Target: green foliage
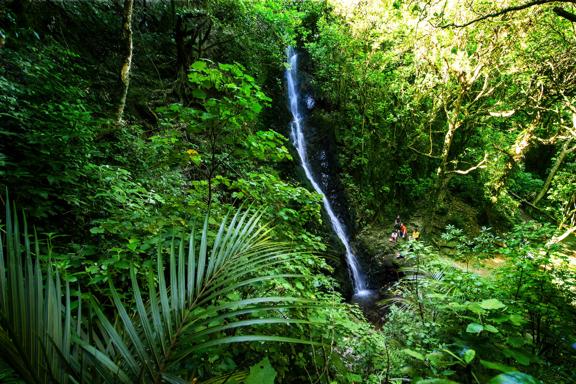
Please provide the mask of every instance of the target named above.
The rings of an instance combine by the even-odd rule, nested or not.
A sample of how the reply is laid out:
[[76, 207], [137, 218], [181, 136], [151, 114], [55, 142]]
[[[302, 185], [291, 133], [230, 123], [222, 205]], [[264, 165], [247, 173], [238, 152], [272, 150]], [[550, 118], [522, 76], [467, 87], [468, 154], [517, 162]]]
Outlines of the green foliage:
[[273, 384], [276, 376], [276, 373], [270, 364], [268, 358], [264, 358], [264, 359], [255, 365], [250, 368], [250, 372], [245, 382], [247, 384]]
[[[346, 187], [362, 222], [389, 215], [385, 206], [393, 202], [403, 207], [434, 208], [428, 206], [441, 203], [445, 195], [455, 194], [476, 206], [489, 209], [497, 220], [513, 223], [519, 218], [518, 209], [524, 199], [531, 202], [544, 182], [528, 170], [527, 153], [540, 142], [557, 147], [538, 160], [539, 167], [550, 162], [551, 154], [569, 146], [573, 138], [571, 117], [573, 100], [561, 102], [554, 95], [572, 95], [574, 81], [568, 81], [574, 58], [556, 54], [571, 51], [575, 45], [563, 28], [563, 20], [550, 11], [527, 29], [526, 22], [547, 6], [534, 5], [508, 19], [494, 18], [499, 23], [496, 31], [489, 22], [477, 22], [466, 28], [440, 28], [446, 24], [463, 22], [498, 10], [502, 6], [479, 1], [452, 4], [428, 3], [409, 4], [396, 1], [384, 7], [372, 0], [351, 6], [343, 2], [332, 2], [330, 10], [311, 12], [303, 40], [312, 60], [313, 84], [321, 111], [315, 109], [314, 114], [330, 113]], [[568, 209], [566, 203], [574, 201], [569, 174], [574, 164], [574, 156], [568, 156], [562, 163], [544, 205], [557, 222], [573, 221], [573, 209]], [[544, 70], [546, 62], [563, 63]]]
[[478, 235], [472, 238], [465, 234], [463, 230], [449, 223], [440, 237], [447, 242], [447, 244], [454, 247], [458, 252], [458, 257], [468, 260], [472, 257], [477, 258], [490, 257], [503, 245], [503, 239], [493, 233], [492, 229], [488, 227], [481, 227], [480, 232]]
[[[210, 248], [208, 237], [208, 217], [197, 239], [194, 233], [173, 243], [168, 253], [169, 261], [165, 274], [161, 247], [156, 267], [145, 272], [147, 294], [141, 290], [135, 266], [130, 269], [134, 302], [126, 303], [111, 281], [110, 295], [120, 321], [110, 321], [101, 305], [93, 299], [90, 308], [95, 317], [90, 324], [81, 310], [80, 301], [71, 302], [69, 282], [64, 293], [57, 273], [48, 272], [47, 282], [44, 288], [37, 243], [33, 255], [25, 225], [24, 249], [20, 243], [19, 224], [7, 207], [6, 246], [2, 244], [0, 256], [0, 334], [3, 340], [2, 358], [28, 382], [67, 382], [71, 380], [85, 380], [88, 375], [94, 382], [154, 382], [161, 377], [179, 382], [176, 375], [207, 375], [193, 360], [207, 353], [212, 357], [221, 345], [259, 341], [285, 342], [321, 345], [312, 338], [286, 334], [277, 337], [275, 329], [288, 326], [308, 326], [325, 322], [315, 316], [310, 320], [292, 318], [291, 314], [304, 317], [304, 313], [317, 307], [315, 302], [298, 297], [282, 296], [260, 296], [252, 294], [249, 288], [284, 279], [299, 279], [301, 275], [280, 271], [300, 256], [284, 246], [269, 241], [267, 228], [258, 225], [259, 215], [238, 212], [229, 223], [223, 220]], [[246, 377], [247, 382], [276, 375], [267, 360], [262, 360]], [[25, 250], [26, 260], [20, 258]]]
[[[260, 111], [271, 102], [261, 90], [261, 85], [277, 74], [271, 68], [282, 68], [285, 41], [292, 41], [300, 17], [289, 5], [276, 2], [250, 3], [240, 7], [233, 1], [204, 2], [195, 10], [175, 1], [176, 10], [161, 4], [136, 5], [134, 11], [135, 47], [133, 77], [127, 107], [127, 125], [120, 130], [110, 126], [106, 117], [113, 109], [116, 87], [117, 56], [105, 54], [118, 38], [114, 31], [118, 25], [113, 2], [24, 4], [22, 8], [1, 7], [8, 42], [0, 51], [5, 64], [0, 81], [1, 114], [6, 122], [0, 130], [1, 141], [0, 158], [2, 185], [9, 187], [18, 202], [36, 221], [40, 232], [61, 233], [71, 236], [70, 247], [54, 250], [63, 258], [75, 252], [74, 262], [62, 263], [62, 273], [98, 286], [110, 279], [127, 285], [128, 266], [155, 258], [151, 245], [156, 241], [165, 241], [175, 227], [190, 227], [200, 212], [208, 209], [208, 194], [212, 191], [219, 202], [212, 207], [215, 216], [222, 216], [234, 201], [224, 183], [216, 180], [217, 176], [232, 177], [251, 171], [265, 161], [279, 162], [290, 159], [283, 137], [272, 131], [258, 130]], [[190, 72], [189, 84], [194, 89], [193, 107], [171, 104], [172, 96], [164, 87], [172, 81], [173, 68], [163, 63], [173, 61], [173, 25], [175, 14], [195, 15], [212, 25], [205, 32], [206, 44], [230, 49], [224, 56], [216, 57], [208, 49], [202, 60], [195, 62]], [[60, 22], [71, 26], [71, 33], [57, 33], [51, 25]], [[220, 64], [224, 58], [249, 64], [253, 78], [241, 64]], [[86, 35], [76, 29], [85, 25], [94, 26], [95, 34]], [[257, 31], [246, 24], [267, 31], [256, 38], [245, 31]], [[194, 18], [185, 20], [187, 28], [199, 28]], [[244, 43], [229, 42], [230, 35]], [[245, 47], [240, 52], [233, 49], [237, 45]], [[158, 105], [159, 115], [151, 110]], [[268, 59], [265, 69], [261, 64]]]
[[491, 379], [487, 384], [538, 384], [542, 382], [527, 374], [519, 372], [507, 372], [509, 373], [504, 373], [497, 376]]
[[[266, 207], [267, 217], [277, 224], [277, 234], [284, 240], [294, 241], [297, 247], [304, 249], [312, 249], [325, 250], [324, 245], [313, 235], [305, 231], [307, 226], [321, 223], [320, 207], [321, 199], [320, 195], [311, 192], [304, 188], [284, 182], [274, 175], [262, 172], [250, 172], [245, 177], [229, 183], [230, 189], [234, 191], [232, 196], [240, 199], [244, 199]], [[312, 241], [307, 240], [312, 237]]]
[[45, 218], [62, 215], [69, 209], [83, 204], [82, 197], [86, 190], [83, 181], [86, 166], [92, 163], [96, 152], [95, 139], [98, 130], [91, 116], [93, 112], [88, 103], [87, 80], [83, 78], [86, 73], [78, 63], [78, 55], [53, 41], [47, 40], [43, 46], [37, 43], [28, 44], [25, 36], [12, 37], [16, 44], [21, 44], [22, 48], [5, 48], [0, 51], [0, 55], [4, 63], [0, 85], [1, 115], [4, 122], [0, 131], [0, 139], [3, 145], [2, 184], [9, 187], [15, 196], [24, 202], [34, 216]]
[[[16, 241], [6, 255], [2, 292], [25, 292], [33, 283], [40, 295], [24, 295], [26, 305], [4, 300], [0, 328], [7, 345], [27, 342], [26, 349], [4, 348], [23, 379], [65, 381], [77, 371], [73, 356], [84, 353], [85, 374], [97, 382], [97, 372], [113, 381], [152, 378], [178, 382], [176, 376], [217, 382], [393, 382], [410, 378], [416, 382], [534, 382], [524, 371], [546, 382], [573, 382], [574, 272], [568, 256], [558, 246], [544, 247], [551, 237], [574, 226], [573, 93], [574, 43], [569, 21], [557, 17], [549, 5], [538, 5], [504, 18], [493, 18], [465, 28], [436, 28], [499, 9], [500, 4], [476, 1], [447, 3], [397, 1], [323, 2], [209, 0], [205, 1], [135, 2], [133, 67], [126, 112], [127, 124], [119, 129], [110, 124], [117, 88], [120, 1], [54, 2], [11, 1], [0, 4], [0, 171], [1, 181], [36, 224], [41, 252], [21, 246], [23, 263], [12, 262]], [[529, 213], [556, 222], [554, 227], [529, 222], [502, 236], [485, 227], [478, 233], [463, 233], [461, 217], [453, 216], [440, 242], [452, 257], [444, 260], [419, 241], [402, 245], [405, 278], [392, 289], [387, 323], [381, 333], [371, 329], [358, 309], [342, 304], [327, 262], [314, 254], [327, 250], [321, 232], [320, 198], [293, 180], [294, 163], [281, 132], [285, 128], [284, 49], [289, 44], [303, 51], [303, 86], [309, 87], [317, 102], [311, 117], [333, 130], [343, 183], [359, 223], [384, 219], [391, 211], [427, 208], [443, 193], [456, 195], [483, 211], [493, 228], [509, 227]], [[226, 236], [215, 227], [232, 208], [242, 205], [259, 207], [263, 220], [276, 224], [267, 235], [289, 243], [290, 263], [280, 257], [258, 276], [256, 268], [226, 281], [231, 289], [209, 290], [215, 280], [205, 279], [208, 298], [191, 309], [178, 298], [191, 261], [184, 237], [209, 209], [211, 215], [199, 241], [209, 245]], [[87, 349], [60, 347], [66, 325], [86, 318], [74, 296], [90, 297], [98, 305], [77, 335]], [[205, 345], [219, 338], [277, 335], [292, 339], [323, 340], [322, 347], [262, 343]], [[259, 311], [244, 300], [271, 296], [324, 302], [319, 309], [290, 302]], [[181, 334], [190, 339], [168, 348], [159, 338], [187, 319], [195, 322]], [[43, 339], [31, 337], [37, 326], [18, 334], [13, 328], [34, 323], [33, 314], [53, 323]], [[569, 150], [544, 191], [544, 164], [553, 165], [564, 148]], [[537, 142], [549, 148], [536, 168], [529, 157]], [[476, 273], [497, 260], [502, 265], [487, 276]], [[26, 279], [20, 286], [9, 275], [10, 264]], [[15, 375], [0, 363], [0, 382]], [[534, 209], [528, 202], [542, 190], [545, 196]], [[187, 350], [194, 358], [175, 361], [174, 357]], [[62, 354], [70, 355], [70, 366], [62, 369]], [[249, 264], [230, 264], [228, 273]], [[81, 285], [82, 295], [67, 285]], [[244, 277], [254, 284], [238, 286]], [[39, 367], [33, 373], [23, 362]]]
[[[418, 251], [419, 257], [407, 251], [407, 258], [413, 266], [406, 269], [407, 277], [395, 289], [400, 298], [392, 301], [398, 304], [391, 306], [389, 320], [384, 329], [385, 334], [399, 341], [404, 348], [406, 358], [419, 362], [409, 374], [445, 378], [468, 378], [477, 382], [485, 382], [497, 371], [506, 373], [491, 380], [504, 380], [511, 370], [521, 370], [547, 381], [571, 382], [574, 374], [564, 368], [572, 364], [574, 356], [566, 341], [575, 339], [568, 324], [576, 319], [576, 312], [570, 303], [574, 301], [574, 273], [562, 252], [543, 246], [554, 229], [532, 223], [517, 227], [497, 241], [507, 243], [494, 249], [494, 237], [486, 232], [471, 240], [455, 227], [449, 226], [443, 236], [444, 240], [454, 243], [459, 251], [469, 253], [464, 258], [473, 266], [498, 252], [506, 256], [505, 264], [486, 277], [468, 271], [464, 272], [433, 253]], [[518, 379], [534, 380], [531, 376], [518, 373]], [[419, 319], [415, 324], [410, 318]]]
[[[136, 304], [136, 316], [129, 316], [129, 311], [115, 287], [111, 285], [112, 299], [122, 322], [117, 326], [110, 322], [96, 304], [93, 309], [102, 325], [103, 337], [115, 347], [111, 355], [108, 347], [102, 348], [82, 345], [101, 366], [100, 370], [109, 381], [118, 380], [128, 383], [147, 377], [146, 381], [153, 382], [166, 375], [194, 367], [193, 358], [201, 350], [229, 343], [263, 341], [297, 342], [311, 344], [315, 342], [302, 338], [282, 337], [250, 330], [273, 324], [310, 324], [309, 321], [276, 316], [277, 311], [287, 312], [291, 307], [309, 304], [304, 300], [292, 297], [251, 297], [242, 295], [243, 287], [274, 279], [296, 277], [290, 274], [262, 273], [270, 270], [270, 266], [288, 262], [291, 258], [289, 251], [267, 241], [266, 229], [258, 227], [258, 216], [238, 213], [229, 224], [223, 221], [210, 251], [208, 247], [208, 218], [205, 222], [199, 243], [194, 232], [187, 241], [183, 238], [171, 248], [169, 255], [169, 278], [165, 280], [162, 254], [158, 255], [157, 268], [147, 274], [149, 304], [145, 299], [137, 279], [135, 268], [131, 269], [132, 288]], [[186, 249], [185, 242], [190, 243]]]
[[576, 190], [574, 186], [576, 183], [574, 176], [576, 169], [576, 163], [570, 163], [558, 173], [552, 183], [552, 187], [547, 198], [553, 205], [547, 209], [558, 217], [561, 217], [563, 222], [574, 222], [574, 217], [573, 205], [574, 203], [576, 194]]
[[526, 196], [527, 199], [532, 200], [543, 186], [543, 181], [530, 172], [519, 171], [514, 174], [514, 178], [511, 179], [509, 189], [515, 193], [521, 195]]
[[212, 65], [208, 60], [194, 62], [191, 66], [188, 81], [194, 87], [192, 93], [200, 107], [186, 107], [181, 104], [175, 104], [157, 109], [163, 117], [175, 119], [186, 125], [187, 133], [202, 136], [199, 147], [187, 150], [191, 162], [196, 166], [201, 166], [206, 180], [207, 205], [210, 205], [218, 182], [217, 178], [223, 165], [233, 169], [237, 166], [231, 159], [232, 155], [241, 151], [239, 143], [246, 143], [249, 154], [258, 159], [270, 150], [276, 151], [278, 160], [289, 158], [286, 149], [282, 149], [281, 140], [272, 133], [256, 133], [256, 137], [251, 134], [250, 124], [253, 124], [263, 108], [271, 101], [260, 89], [253, 77], [245, 73], [244, 67], [238, 63]]
[[258, 131], [254, 134], [249, 135], [246, 139], [245, 144], [246, 149], [250, 157], [260, 161], [266, 161], [274, 163], [293, 159], [285, 145], [288, 141], [286, 137], [274, 131], [269, 130], [267, 131]]
[[[188, 77], [189, 82], [195, 87], [193, 91], [194, 97], [201, 100], [207, 99], [204, 104], [205, 111], [200, 116], [201, 121], [209, 121], [215, 118], [231, 124], [233, 129], [242, 123], [236, 119], [241, 118], [252, 120], [262, 109], [262, 103], [271, 101], [259, 89], [253, 77], [245, 73], [245, 68], [239, 64], [219, 64], [215, 67], [210, 67], [208, 61], [197, 61], [191, 65]], [[208, 92], [213, 89], [221, 94], [214, 98], [209, 97]]]

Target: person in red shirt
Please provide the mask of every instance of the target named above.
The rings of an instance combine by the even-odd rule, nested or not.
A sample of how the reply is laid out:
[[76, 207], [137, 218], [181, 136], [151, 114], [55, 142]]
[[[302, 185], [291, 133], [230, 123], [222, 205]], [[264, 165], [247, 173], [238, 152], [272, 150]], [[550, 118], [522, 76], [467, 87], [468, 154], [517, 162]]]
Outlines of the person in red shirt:
[[407, 228], [403, 222], [400, 227], [400, 234], [402, 238], [407, 239]]

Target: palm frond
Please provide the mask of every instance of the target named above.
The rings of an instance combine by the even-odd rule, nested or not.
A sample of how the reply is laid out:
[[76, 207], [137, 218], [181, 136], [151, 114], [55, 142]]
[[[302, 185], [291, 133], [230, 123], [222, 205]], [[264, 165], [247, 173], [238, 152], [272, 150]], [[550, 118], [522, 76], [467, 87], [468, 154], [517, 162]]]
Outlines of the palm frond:
[[[26, 220], [24, 219], [23, 235], [20, 231], [20, 225], [17, 214], [13, 214], [7, 197], [6, 210], [6, 218], [5, 245], [0, 235], [0, 346], [0, 357], [25, 381], [31, 383], [62, 383], [73, 382], [80, 364], [80, 350], [72, 344], [73, 331], [70, 288], [67, 282], [62, 290], [62, 283], [58, 274], [49, 269], [44, 277], [37, 257], [33, 260]], [[35, 240], [36, 256], [40, 250]], [[22, 238], [25, 244], [22, 248]], [[76, 321], [80, 322], [80, 315]]]
[[244, 383], [249, 374], [249, 371], [241, 371], [230, 374], [212, 378], [202, 382], [201, 384], [218, 384], [235, 383], [233, 382], [240, 383]]
[[154, 382], [162, 379], [177, 382], [176, 378], [170, 375], [170, 368], [182, 359], [190, 357], [202, 350], [224, 344], [259, 341], [319, 344], [304, 338], [278, 336], [267, 332], [255, 332], [257, 328], [282, 326], [289, 327], [308, 325], [311, 321], [291, 318], [290, 309], [312, 307], [317, 303], [295, 297], [251, 297], [226, 301], [228, 293], [241, 291], [245, 287], [258, 285], [274, 279], [298, 278], [298, 275], [266, 272], [293, 259], [296, 255], [284, 246], [272, 243], [268, 236], [268, 228], [259, 225], [260, 213], [237, 212], [230, 221], [223, 220], [211, 245], [208, 240], [208, 217], [204, 222], [198, 241], [194, 230], [187, 240], [173, 241], [169, 252], [167, 274], [164, 270], [163, 251], [159, 250], [156, 271], [148, 273], [148, 298], [144, 298], [135, 270], [130, 273], [136, 309], [130, 314], [112, 283], [111, 296], [120, 319], [118, 327], [114, 325], [94, 303], [94, 310], [101, 324], [105, 336], [114, 347], [113, 353], [85, 345], [85, 350], [101, 363], [101, 371], [107, 372], [108, 381], [126, 382], [130, 380], [142, 382]]

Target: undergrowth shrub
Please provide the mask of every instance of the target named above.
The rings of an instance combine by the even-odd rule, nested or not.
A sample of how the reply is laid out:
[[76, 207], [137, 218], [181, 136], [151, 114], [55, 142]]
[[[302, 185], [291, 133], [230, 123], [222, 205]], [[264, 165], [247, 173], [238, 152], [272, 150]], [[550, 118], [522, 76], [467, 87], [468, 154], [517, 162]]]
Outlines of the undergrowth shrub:
[[[460, 382], [484, 382], [499, 372], [524, 371], [546, 382], [568, 383], [574, 381], [574, 372], [565, 368], [574, 364], [576, 356], [573, 346], [576, 336], [570, 324], [576, 320], [575, 274], [569, 265], [567, 256], [557, 247], [545, 247], [545, 239], [551, 237], [551, 228], [529, 223], [516, 227], [501, 239], [485, 230], [471, 241], [457, 229], [450, 227], [444, 236], [444, 240], [458, 242], [456, 258], [464, 258], [471, 264], [463, 270], [447, 258], [414, 242], [404, 245], [407, 265], [404, 269], [405, 276], [392, 290], [396, 298], [382, 303], [390, 306], [390, 315], [383, 329], [384, 335], [398, 343], [395, 348], [404, 352], [405, 368], [399, 371], [414, 378], [434, 378], [456, 380]], [[489, 274], [479, 274], [475, 268], [497, 251], [506, 262]], [[494, 247], [500, 241], [505, 241], [505, 246]]]

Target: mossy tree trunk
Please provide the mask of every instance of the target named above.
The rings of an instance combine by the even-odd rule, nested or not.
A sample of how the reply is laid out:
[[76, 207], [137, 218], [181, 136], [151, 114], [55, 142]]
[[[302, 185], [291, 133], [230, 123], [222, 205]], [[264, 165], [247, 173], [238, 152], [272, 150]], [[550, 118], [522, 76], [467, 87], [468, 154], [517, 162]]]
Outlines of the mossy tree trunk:
[[449, 175], [447, 171], [450, 150], [456, 133], [462, 122], [458, 117], [461, 112], [462, 99], [466, 93], [466, 89], [463, 88], [454, 104], [453, 110], [449, 111], [445, 105], [448, 129], [444, 137], [443, 145], [440, 157], [440, 163], [436, 172], [437, 179], [435, 189], [434, 211], [443, 204], [445, 193], [449, 179]]
[[569, 148], [573, 140], [574, 139], [570, 138], [564, 144], [549, 174], [548, 175], [546, 180], [542, 188], [532, 203], [532, 204], [537, 205], [540, 200], [544, 197], [546, 193], [549, 189], [552, 181], [567, 155], [576, 150], [576, 147]]
[[116, 112], [115, 122], [117, 126], [121, 126], [129, 87], [131, 66], [132, 62], [133, 48], [132, 30], [133, 0], [124, 0], [122, 28], [122, 47], [124, 60], [121, 67], [120, 78], [120, 98]]
[[503, 151], [507, 157], [506, 162], [496, 180], [492, 183], [491, 190], [491, 201], [495, 204], [500, 197], [502, 192], [505, 188], [506, 183], [511, 175], [514, 168], [523, 164], [524, 158], [536, 137], [535, 132], [541, 121], [541, 114], [537, 113], [534, 119], [527, 128], [521, 131], [510, 150]]

